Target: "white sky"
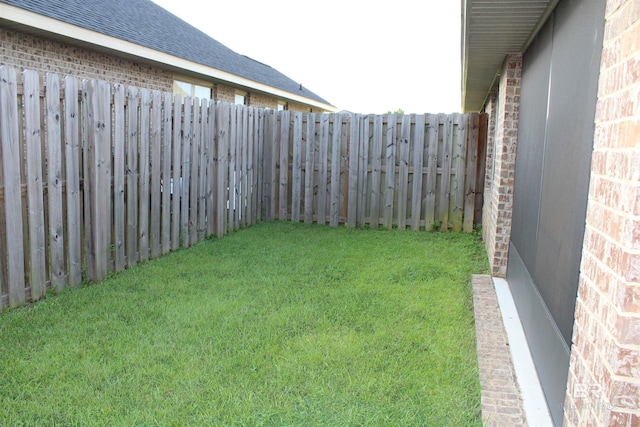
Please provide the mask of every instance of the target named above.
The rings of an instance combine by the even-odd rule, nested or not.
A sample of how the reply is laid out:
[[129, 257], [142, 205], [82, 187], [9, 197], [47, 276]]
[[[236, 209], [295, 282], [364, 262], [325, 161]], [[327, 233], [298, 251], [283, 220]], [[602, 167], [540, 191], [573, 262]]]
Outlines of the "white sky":
[[399, 0], [384, 2], [377, 0], [325, 0], [321, 1], [281, 0], [270, 1], [260, 0], [152, 0], [235, 51], [271, 66], [322, 97], [338, 108], [359, 113], [383, 113], [401, 108], [407, 113], [448, 113], [460, 110], [460, 0]]

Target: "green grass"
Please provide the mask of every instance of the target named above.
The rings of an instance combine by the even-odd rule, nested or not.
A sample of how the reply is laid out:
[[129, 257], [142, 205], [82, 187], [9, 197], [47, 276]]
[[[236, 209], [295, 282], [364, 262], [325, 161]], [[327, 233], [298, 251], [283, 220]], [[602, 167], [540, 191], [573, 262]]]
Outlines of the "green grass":
[[381, 426], [481, 426], [481, 416], [470, 276], [487, 270], [486, 259], [477, 235], [442, 233], [357, 230], [277, 222], [264, 223], [127, 270], [102, 283], [71, 290], [28, 307], [0, 313], [0, 425], [114, 425]]

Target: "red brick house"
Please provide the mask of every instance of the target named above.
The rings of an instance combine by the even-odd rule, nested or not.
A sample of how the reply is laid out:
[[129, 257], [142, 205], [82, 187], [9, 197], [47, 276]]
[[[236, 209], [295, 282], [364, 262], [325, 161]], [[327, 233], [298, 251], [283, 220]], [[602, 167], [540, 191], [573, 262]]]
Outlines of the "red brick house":
[[188, 95], [275, 109], [288, 109], [300, 111], [332, 111], [336, 109], [329, 102], [270, 66], [238, 54], [149, 0], [52, 0], [48, 1], [26, 0], [0, 0], [0, 63], [12, 66], [131, 85]]
[[463, 0], [463, 108], [467, 111], [483, 110], [491, 115], [482, 231], [494, 276], [506, 278], [515, 301], [550, 412], [556, 425], [640, 426], [640, 2], [633, 0], [557, 0], [526, 2], [499, 0]]

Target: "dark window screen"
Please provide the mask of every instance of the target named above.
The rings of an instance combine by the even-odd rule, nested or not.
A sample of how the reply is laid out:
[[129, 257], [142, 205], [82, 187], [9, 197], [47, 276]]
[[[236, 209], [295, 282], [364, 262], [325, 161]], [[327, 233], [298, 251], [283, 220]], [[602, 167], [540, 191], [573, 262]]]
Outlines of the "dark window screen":
[[518, 144], [517, 151], [512, 240], [567, 344], [570, 345], [584, 231], [590, 171], [590, 162], [593, 145], [594, 120], [604, 19], [604, 4], [598, 0], [575, 0], [560, 2], [547, 26], [524, 56]]
[[584, 233], [594, 129], [594, 121], [604, 22], [604, 2], [600, 0], [561, 0], [545, 25], [524, 55], [516, 162], [511, 247], [507, 277], [514, 296], [554, 421], [561, 424], [563, 403], [572, 333]]

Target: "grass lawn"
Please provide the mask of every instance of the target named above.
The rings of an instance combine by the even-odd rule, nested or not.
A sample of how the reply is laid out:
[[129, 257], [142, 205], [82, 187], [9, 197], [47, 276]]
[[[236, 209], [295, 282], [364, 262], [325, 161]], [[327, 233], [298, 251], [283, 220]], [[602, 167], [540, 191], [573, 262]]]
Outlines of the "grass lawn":
[[356, 230], [281, 222], [263, 223], [219, 239], [213, 239], [118, 274], [102, 283], [65, 291], [32, 306], [0, 313], [0, 425], [114, 425], [381, 426], [482, 426], [470, 274], [487, 272], [487, 261], [477, 235], [441, 233]]

